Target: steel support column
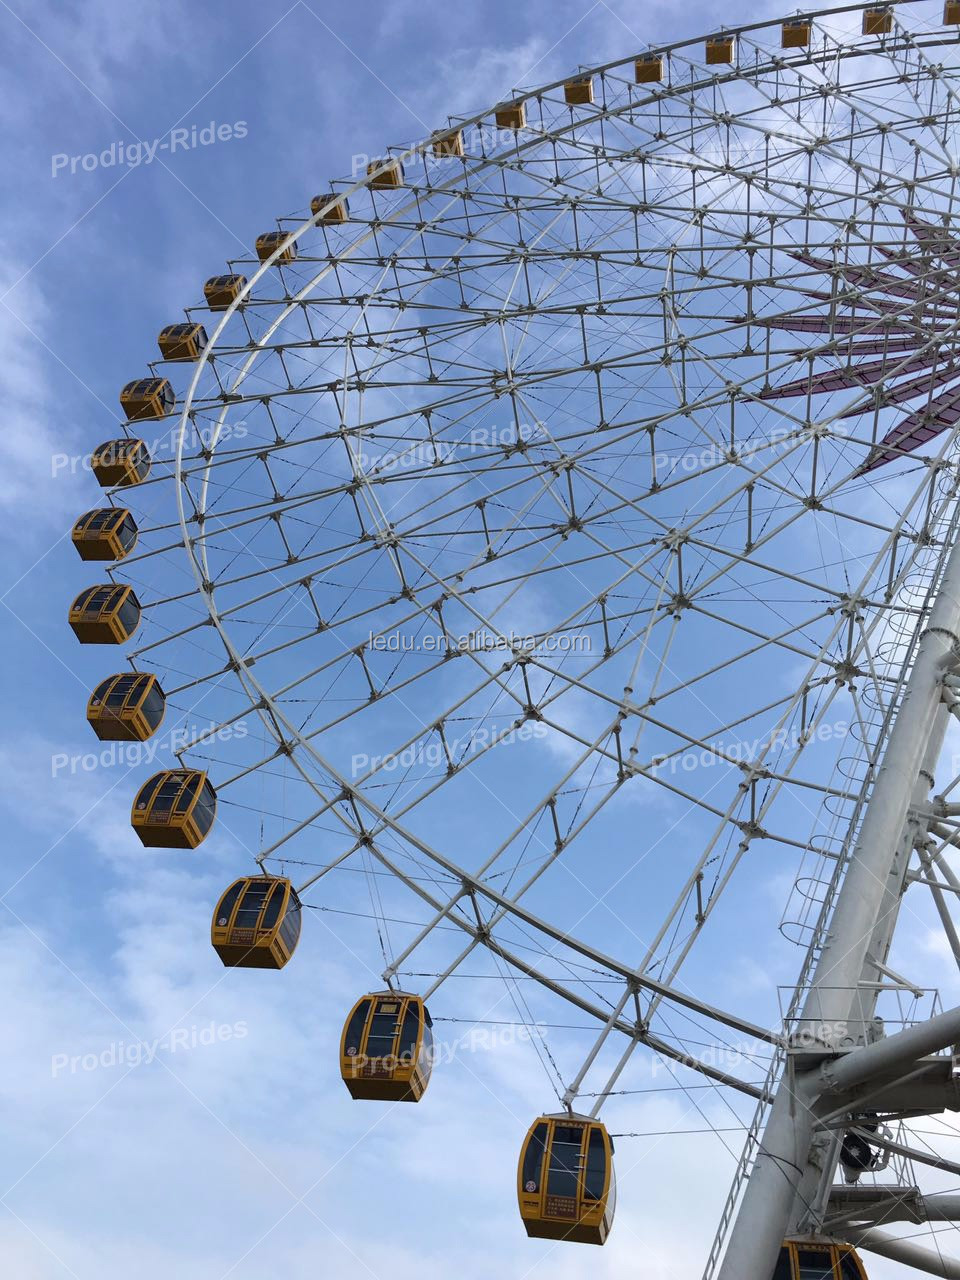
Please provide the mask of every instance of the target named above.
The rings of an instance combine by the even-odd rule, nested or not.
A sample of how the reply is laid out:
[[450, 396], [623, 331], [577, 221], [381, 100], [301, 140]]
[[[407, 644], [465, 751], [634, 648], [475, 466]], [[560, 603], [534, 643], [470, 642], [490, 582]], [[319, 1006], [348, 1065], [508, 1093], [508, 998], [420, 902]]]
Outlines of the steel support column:
[[[942, 681], [957, 652], [960, 627], [960, 543], [955, 541], [948, 555], [936, 600], [929, 616], [851, 857], [800, 1022], [807, 1042], [841, 1051], [863, 1041], [863, 1014], [859, 1006], [860, 984], [871, 945], [892, 899], [898, 901], [902, 885], [891, 882], [904, 874], [904, 862], [897, 857], [907, 818], [924, 766], [937, 745], [933, 735], [943, 733]], [[817, 1156], [812, 1149], [816, 1126], [814, 1107], [820, 1091], [819, 1072], [791, 1070], [789, 1062], [773, 1103], [719, 1273], [719, 1280], [770, 1280], [782, 1240], [804, 1216], [805, 1206], [798, 1194], [803, 1183], [809, 1184]]]

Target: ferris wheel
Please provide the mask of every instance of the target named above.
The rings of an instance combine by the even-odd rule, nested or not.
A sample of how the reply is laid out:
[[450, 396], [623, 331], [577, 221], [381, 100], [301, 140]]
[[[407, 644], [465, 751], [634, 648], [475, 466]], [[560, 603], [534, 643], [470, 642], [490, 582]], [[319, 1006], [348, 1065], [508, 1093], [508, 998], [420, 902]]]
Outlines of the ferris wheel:
[[[945, 1120], [933, 1140], [910, 1127], [960, 1107], [960, 1016], [947, 996], [960, 962], [960, 804], [943, 744], [960, 709], [960, 576], [957, 427], [960, 422], [960, 3], [839, 7], [653, 48], [533, 89], [372, 159], [266, 231], [158, 338], [162, 360], [123, 388], [124, 435], [93, 450], [92, 475], [108, 493], [73, 528], [80, 559], [109, 565], [73, 602], [69, 620], [81, 643], [122, 644], [129, 669], [105, 673], [86, 709], [98, 737], [138, 743], [160, 736], [171, 759], [132, 795], [132, 825], [146, 847], [196, 849], [214, 827], [236, 847], [238, 877], [212, 906], [212, 945], [226, 966], [282, 969], [322, 912], [349, 914], [359, 982], [332, 1056], [352, 1097], [382, 1105], [423, 1100], [436, 1062], [431, 1026], [464, 975], [496, 992], [465, 1012], [516, 1018], [546, 1073], [544, 1112], [518, 1137], [517, 1204], [528, 1235], [603, 1245], [614, 1223], [616, 1134], [602, 1117], [659, 1067], [712, 1129], [719, 1106], [742, 1134], [730, 1151], [732, 1185], [704, 1274], [734, 1280], [863, 1277], [860, 1247], [940, 1276], [960, 1275], [937, 1241], [960, 1216], [960, 1194], [921, 1190], [925, 1177], [960, 1176]], [[574, 1009], [587, 1040], [543, 1035]], [[370, 948], [382, 957], [380, 985], [360, 983]]]

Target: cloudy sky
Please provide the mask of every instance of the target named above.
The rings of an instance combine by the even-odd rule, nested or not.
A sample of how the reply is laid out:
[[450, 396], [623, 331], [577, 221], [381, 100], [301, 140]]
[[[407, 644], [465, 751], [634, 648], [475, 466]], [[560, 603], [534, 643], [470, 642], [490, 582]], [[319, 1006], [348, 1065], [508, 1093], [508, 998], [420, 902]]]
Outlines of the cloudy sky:
[[[526, 1241], [515, 1210], [514, 1167], [521, 1134], [546, 1104], [541, 1066], [527, 1042], [491, 1028], [454, 1049], [463, 1024], [439, 1024], [448, 1059], [430, 1087], [429, 1106], [370, 1110], [351, 1106], [337, 1077], [334, 1049], [345, 1009], [376, 974], [361, 972], [341, 920], [316, 925], [288, 975], [224, 973], [206, 942], [211, 903], [238, 865], [226, 836], [215, 835], [194, 858], [144, 852], [128, 829], [131, 782], [123, 762], [89, 762], [84, 706], [103, 659], [76, 645], [65, 624], [66, 604], [87, 581], [66, 536], [74, 517], [94, 503], [96, 490], [78, 460], [115, 429], [119, 386], [143, 371], [159, 328], [197, 300], [200, 282], [362, 154], [421, 138], [445, 120], [566, 72], [775, 8], [724, 9], [629, 0], [477, 0], [472, 5], [406, 0], [260, 5], [244, 0], [163, 4], [0, 0], [4, 80], [5, 220], [0, 278], [3, 398], [0, 486], [5, 502], [4, 825], [0, 962], [5, 1050], [0, 1057], [0, 1264], [19, 1280], [179, 1277], [183, 1280], [247, 1280], [269, 1271], [300, 1278], [408, 1280], [429, 1270], [478, 1280], [494, 1272], [516, 1279], [637, 1274], [655, 1280], [697, 1275], [741, 1139], [698, 1141], [705, 1119], [683, 1093], [636, 1094], [614, 1127], [646, 1136], [621, 1141], [618, 1228], [603, 1252]], [[230, 126], [226, 140], [203, 144], [209, 126]], [[583, 1017], [571, 1016], [571, 1034], [586, 1039]], [[898, 1275], [890, 1264], [875, 1264], [872, 1276]]]

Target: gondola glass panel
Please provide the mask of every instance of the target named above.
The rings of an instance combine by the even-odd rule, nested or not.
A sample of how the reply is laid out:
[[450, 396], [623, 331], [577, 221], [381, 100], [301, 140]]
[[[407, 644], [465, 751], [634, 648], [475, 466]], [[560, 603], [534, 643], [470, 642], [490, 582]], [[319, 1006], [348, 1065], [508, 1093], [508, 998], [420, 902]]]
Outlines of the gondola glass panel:
[[142, 843], [147, 847], [196, 848], [206, 836], [213, 824], [216, 808], [216, 794], [205, 772], [192, 770], [171, 770], [156, 774], [145, 783], [135, 799], [131, 817], [132, 825]]
[[276, 969], [284, 967], [291, 957], [299, 939], [301, 916], [300, 901], [288, 878], [269, 876], [249, 876], [234, 882], [224, 893], [214, 912], [211, 930], [212, 945], [225, 966]]
[[433, 1062], [431, 1022], [429, 1013], [420, 997], [404, 993], [382, 992], [361, 997], [347, 1018], [341, 1040], [341, 1075], [352, 1097], [373, 1099], [418, 1102], [428, 1085]]
[[867, 1276], [861, 1260], [856, 1251], [850, 1246], [840, 1245], [838, 1249], [839, 1257], [839, 1274], [840, 1280], [867, 1280]]
[[540, 1190], [543, 1180], [543, 1167], [547, 1149], [549, 1129], [549, 1121], [543, 1120], [536, 1123], [527, 1138], [522, 1157], [520, 1171], [520, 1186], [524, 1194], [532, 1196]]
[[372, 997], [365, 997], [358, 1002], [348, 1018], [343, 1035], [343, 1055], [352, 1060], [359, 1055], [367, 1020], [372, 1003]]
[[834, 1280], [834, 1253], [828, 1248], [806, 1247], [799, 1247], [797, 1251], [797, 1280]]
[[613, 1167], [613, 1144], [603, 1124], [587, 1117], [563, 1115], [542, 1116], [530, 1128], [520, 1156], [517, 1179], [518, 1201], [522, 1219], [528, 1236], [596, 1244], [604, 1244], [611, 1227], [615, 1208], [615, 1179]]
[[790, 1249], [785, 1245], [781, 1247], [776, 1266], [771, 1280], [794, 1280], [792, 1259]]

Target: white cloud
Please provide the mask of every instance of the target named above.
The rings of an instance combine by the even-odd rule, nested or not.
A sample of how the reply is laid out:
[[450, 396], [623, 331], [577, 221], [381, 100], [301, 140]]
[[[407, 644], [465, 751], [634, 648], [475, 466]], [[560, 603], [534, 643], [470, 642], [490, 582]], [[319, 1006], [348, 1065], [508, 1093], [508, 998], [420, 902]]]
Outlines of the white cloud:
[[[0, 399], [4, 405], [4, 429], [0, 436], [0, 501], [9, 508], [19, 508], [22, 518], [20, 528], [32, 541], [36, 535], [46, 539], [53, 527], [62, 527], [70, 511], [76, 510], [84, 475], [79, 468], [61, 465], [54, 480], [54, 457], [78, 455], [81, 440], [76, 429], [76, 404], [84, 404], [91, 393], [61, 365], [46, 343], [51, 319], [50, 306], [38, 283], [27, 278], [0, 307], [0, 339], [5, 353], [0, 376]], [[0, 296], [4, 295], [27, 268], [3, 253], [5, 265], [0, 274]], [[64, 385], [69, 386], [73, 413], [63, 411]]]

